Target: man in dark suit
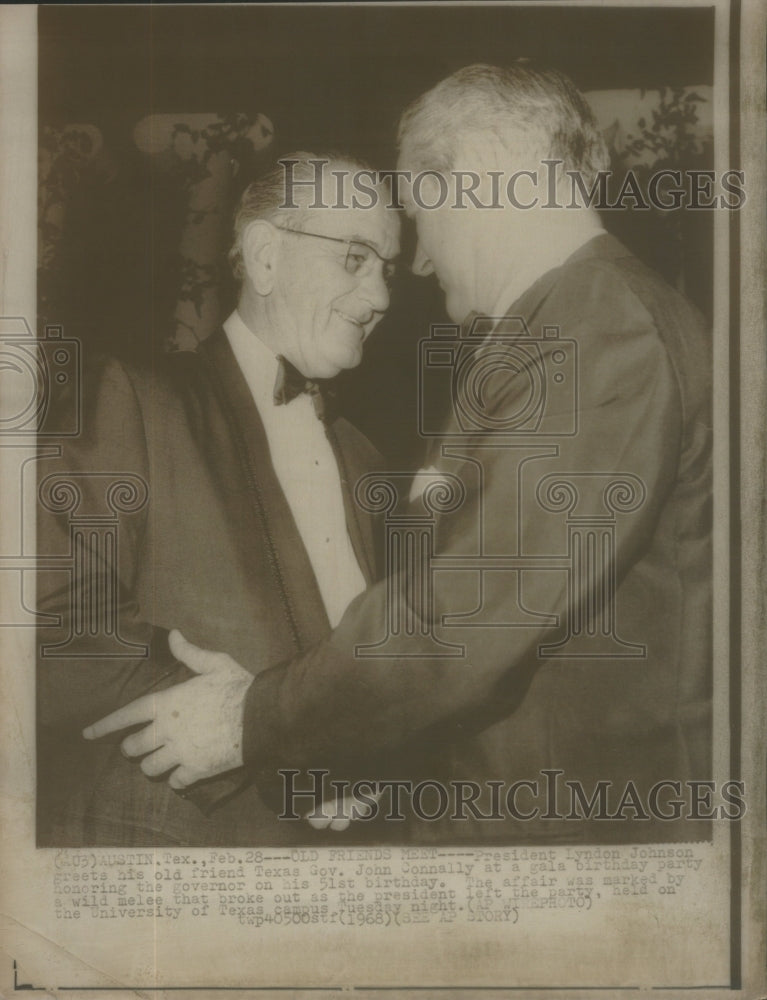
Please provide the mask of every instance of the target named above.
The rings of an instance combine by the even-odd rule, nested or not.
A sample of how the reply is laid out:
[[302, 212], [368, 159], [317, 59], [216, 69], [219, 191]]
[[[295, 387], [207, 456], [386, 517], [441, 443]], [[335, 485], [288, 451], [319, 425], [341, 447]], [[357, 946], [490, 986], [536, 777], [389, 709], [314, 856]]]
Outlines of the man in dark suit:
[[[472, 66], [441, 82], [406, 111], [400, 126], [400, 168], [421, 176], [404, 200], [419, 233], [414, 270], [438, 276], [451, 318], [464, 329], [435, 330], [424, 356], [422, 391], [427, 396], [437, 375], [448, 383], [446, 416], [421, 428], [432, 444], [404, 521], [431, 534], [420, 565], [404, 557], [406, 529], [391, 519], [388, 577], [355, 601], [331, 636], [289, 662], [259, 673], [242, 698], [243, 725], [210, 717], [224, 744], [244, 742], [244, 763], [263, 772], [324, 767], [363, 754], [410, 753], [413, 761], [432, 757], [434, 779], [479, 782], [472, 808], [439, 810], [446, 822], [419, 822], [411, 808], [411, 840], [659, 840], [705, 836], [705, 825], [685, 823], [694, 796], [686, 782], [711, 778], [711, 502], [710, 345], [700, 318], [686, 302], [605, 232], [588, 199], [572, 201], [569, 170], [588, 192], [609, 160], [586, 100], [562, 74], [520, 62], [508, 69]], [[143, 718], [129, 710], [96, 729], [100, 733]]]
[[[320, 641], [339, 620], [347, 604], [375, 579], [372, 519], [351, 502], [350, 487], [378, 461], [376, 450], [346, 421], [336, 416], [323, 381], [360, 362], [363, 342], [389, 305], [388, 283], [398, 248], [398, 218], [381, 203], [374, 211], [313, 212], [311, 178], [328, 194], [331, 168], [361, 169], [359, 164], [328, 161], [318, 173], [312, 153], [293, 156], [296, 190], [287, 208], [280, 166], [245, 191], [236, 219], [232, 263], [242, 283], [237, 311], [194, 353], [177, 354], [153, 371], [136, 371], [114, 360], [89, 361], [84, 381], [82, 434], [60, 440], [62, 455], [41, 461], [38, 552], [50, 562], [60, 556], [62, 570], [47, 568], [38, 578], [38, 610], [49, 617], [39, 632], [38, 696], [40, 845], [246, 844], [306, 841], [312, 830], [278, 823], [244, 769], [233, 770], [185, 795], [154, 779], [168, 769], [162, 752], [133, 765], [118, 746], [85, 743], [80, 730], [121, 705], [195, 675], [172, 655], [188, 649], [180, 630], [194, 642], [221, 650], [260, 669], [290, 659]], [[238, 667], [221, 692], [204, 672], [192, 683], [208, 692], [222, 710], [253, 678]], [[192, 736], [199, 749], [206, 747], [203, 718]]]

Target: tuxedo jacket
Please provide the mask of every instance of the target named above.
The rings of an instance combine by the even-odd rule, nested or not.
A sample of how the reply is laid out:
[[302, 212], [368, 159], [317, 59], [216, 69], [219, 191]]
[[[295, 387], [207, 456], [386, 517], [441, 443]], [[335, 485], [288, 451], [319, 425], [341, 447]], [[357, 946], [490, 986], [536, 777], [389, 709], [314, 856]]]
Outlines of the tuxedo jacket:
[[[89, 745], [81, 736], [81, 728], [133, 699], [192, 676], [168, 653], [166, 632], [175, 627], [200, 647], [226, 652], [254, 672], [288, 660], [320, 641], [330, 629], [314, 573], [272, 466], [264, 430], [251, 394], [221, 329], [192, 353], [172, 355], [162, 367], [140, 372], [111, 359], [91, 364], [82, 381], [82, 433], [56, 441], [60, 455], [39, 460], [38, 556], [47, 558], [47, 568], [38, 574], [38, 611], [44, 615], [38, 633], [38, 841], [50, 845], [307, 843], [313, 833], [305, 822], [279, 821], [279, 777], [275, 775], [275, 800], [268, 806], [244, 770], [200, 785], [185, 798], [169, 789], [166, 781], [149, 779], [119, 752], [119, 737]], [[339, 463], [351, 541], [368, 582], [374, 575], [373, 522], [350, 498], [355, 481], [377, 463], [376, 450], [349, 423], [339, 418], [325, 424]]]
[[[441, 339], [441, 370], [453, 374], [450, 404], [427, 462], [461, 497], [433, 515], [435, 570], [431, 600], [413, 607], [414, 589], [403, 584], [402, 571], [390, 562], [390, 577], [353, 602], [336, 631], [308, 651], [257, 676], [248, 693], [245, 721], [246, 760], [252, 768], [309, 767], [355, 753], [407, 751], [435, 780], [485, 782], [476, 815], [464, 808], [459, 821], [411, 821], [410, 840], [646, 840], [707, 835], [705, 823], [661, 821], [658, 814], [674, 815], [674, 785], [658, 789], [653, 809], [647, 803], [658, 781], [677, 781], [690, 809], [686, 781], [711, 778], [711, 344], [700, 317], [682, 298], [610, 236], [600, 235], [538, 281], [510, 307], [500, 332], [512, 346], [510, 353], [487, 344], [476, 348], [474, 376], [465, 357]], [[604, 809], [598, 799], [591, 815], [574, 803], [571, 781], [590, 799], [604, 781], [610, 785]], [[392, 623], [406, 621], [416, 621], [412, 634], [391, 642]], [[521, 780], [532, 781], [507, 806], [507, 789]], [[500, 782], [502, 799], [494, 806], [487, 782]], [[639, 800], [639, 809], [626, 808], [624, 794]], [[424, 515], [423, 501], [415, 498], [412, 514]], [[552, 809], [547, 794], [553, 784], [559, 796]], [[440, 815], [433, 801], [421, 810]]]

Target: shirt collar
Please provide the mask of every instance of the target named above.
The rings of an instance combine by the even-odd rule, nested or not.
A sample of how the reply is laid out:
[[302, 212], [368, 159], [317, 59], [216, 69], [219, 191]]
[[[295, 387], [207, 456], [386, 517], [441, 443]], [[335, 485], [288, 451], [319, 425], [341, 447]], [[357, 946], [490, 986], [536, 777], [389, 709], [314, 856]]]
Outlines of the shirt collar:
[[261, 339], [258, 335], [247, 326], [236, 309], [222, 325], [238, 363], [252, 392], [259, 403], [273, 402], [273, 392], [279, 363], [276, 355]]

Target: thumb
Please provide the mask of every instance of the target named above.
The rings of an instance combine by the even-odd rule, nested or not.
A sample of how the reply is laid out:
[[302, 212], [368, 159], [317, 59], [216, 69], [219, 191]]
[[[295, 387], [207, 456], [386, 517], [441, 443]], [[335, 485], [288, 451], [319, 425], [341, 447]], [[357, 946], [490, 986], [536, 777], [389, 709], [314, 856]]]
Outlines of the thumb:
[[206, 674], [214, 672], [218, 666], [219, 653], [202, 649], [185, 639], [180, 630], [174, 629], [169, 632], [169, 648], [176, 659], [182, 662], [197, 674]]

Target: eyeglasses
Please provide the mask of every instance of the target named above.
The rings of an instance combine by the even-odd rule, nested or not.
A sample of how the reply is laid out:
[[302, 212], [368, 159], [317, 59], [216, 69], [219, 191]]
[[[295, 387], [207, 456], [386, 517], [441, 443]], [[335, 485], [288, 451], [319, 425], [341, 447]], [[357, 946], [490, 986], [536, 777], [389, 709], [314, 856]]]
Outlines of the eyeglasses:
[[344, 267], [347, 273], [362, 278], [370, 274], [377, 258], [383, 264], [382, 273], [383, 279], [388, 288], [392, 286], [396, 277], [398, 258], [384, 258], [370, 245], [361, 241], [341, 238], [278, 226], [281, 231], [300, 236], [304, 236], [344, 244], [348, 247], [344, 263]]

